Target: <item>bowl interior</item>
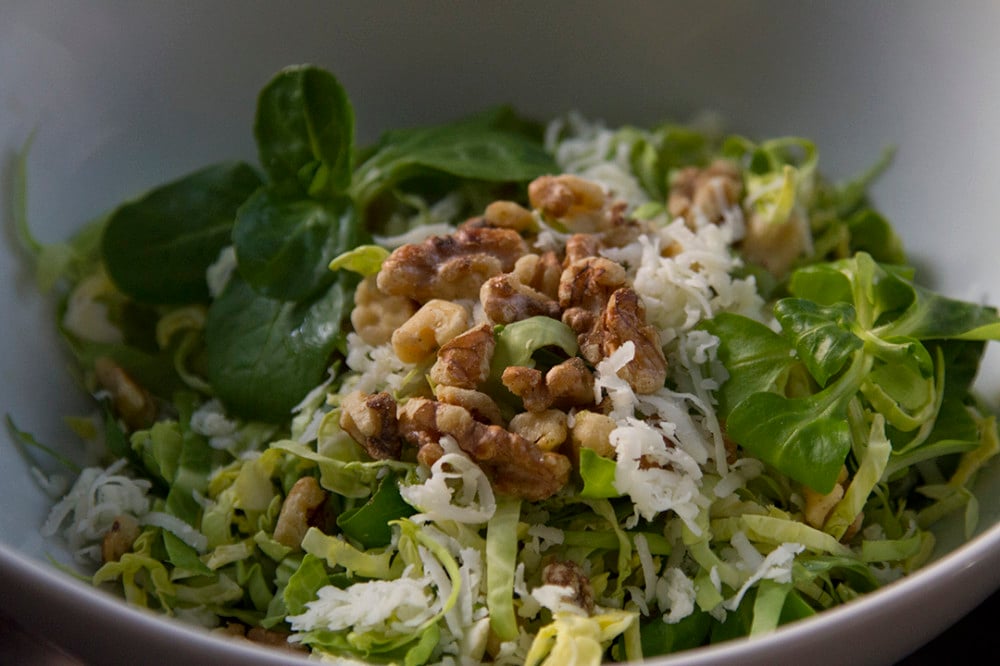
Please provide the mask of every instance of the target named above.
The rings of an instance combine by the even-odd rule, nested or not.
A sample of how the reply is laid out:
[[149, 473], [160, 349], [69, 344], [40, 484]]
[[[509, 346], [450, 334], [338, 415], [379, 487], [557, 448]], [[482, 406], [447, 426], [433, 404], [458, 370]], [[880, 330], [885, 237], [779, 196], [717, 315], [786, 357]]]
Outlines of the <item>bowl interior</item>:
[[[56, 241], [123, 199], [208, 162], [231, 158], [254, 159], [251, 125], [256, 92], [275, 71], [288, 64], [313, 61], [336, 73], [352, 97], [361, 138], [371, 140], [383, 129], [453, 118], [489, 105], [509, 102], [527, 114], [543, 119], [573, 109], [612, 124], [687, 118], [698, 110], [714, 110], [734, 129], [752, 136], [801, 135], [817, 141], [822, 171], [841, 179], [868, 166], [888, 144], [899, 147], [895, 163], [873, 190], [878, 205], [896, 225], [925, 282], [954, 297], [1000, 303], [1000, 265], [994, 260], [1000, 240], [1000, 189], [992, 183], [999, 169], [1000, 43], [993, 34], [1000, 6], [984, 3], [977, 12], [908, 3], [808, 4], [712, 1], [610, 6], [605, 3], [541, 4], [314, 3], [295, 7], [220, 2], [203, 5], [96, 3], [68, 7], [28, 2], [9, 2], [0, 12], [0, 126], [4, 241], [0, 250], [0, 408], [19, 426], [74, 459], [83, 459], [61, 417], [89, 409], [74, 384], [52, 324], [52, 303], [40, 296], [16, 242], [9, 202], [16, 198], [17, 154], [33, 136], [27, 158], [28, 219], [41, 240]], [[46, 541], [37, 533], [50, 505], [6, 432], [0, 435], [0, 478], [5, 489], [0, 535], [4, 549], [32, 561], [69, 560], [57, 541]], [[1000, 467], [991, 465], [978, 484], [981, 533], [1000, 520]], [[995, 407], [1000, 401], [1000, 362], [996, 351], [990, 352], [979, 383], [984, 400]], [[954, 520], [940, 528], [939, 555], [962, 542], [962, 526]], [[986, 538], [1000, 546], [996, 527]]]

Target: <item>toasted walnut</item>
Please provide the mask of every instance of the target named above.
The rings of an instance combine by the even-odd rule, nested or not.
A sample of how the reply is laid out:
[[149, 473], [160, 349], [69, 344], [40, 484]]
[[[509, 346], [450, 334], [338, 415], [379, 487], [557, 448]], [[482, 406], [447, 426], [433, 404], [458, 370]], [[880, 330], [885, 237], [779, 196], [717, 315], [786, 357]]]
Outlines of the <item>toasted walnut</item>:
[[807, 486], [801, 487], [805, 504], [803, 512], [807, 524], [821, 530], [830, 512], [843, 497], [845, 492], [845, 486], [848, 474], [846, 468], [842, 468], [838, 478], [837, 485], [827, 494], [818, 493]]
[[579, 334], [583, 330], [578, 330], [567, 320], [567, 314], [571, 320], [578, 318], [586, 319], [590, 325], [594, 316], [598, 315], [606, 305], [611, 294], [628, 283], [625, 270], [620, 264], [603, 257], [587, 256], [572, 262], [562, 271], [558, 293], [559, 304], [564, 310], [563, 321], [569, 325]]
[[742, 190], [742, 181], [738, 166], [729, 160], [716, 160], [706, 168], [690, 167], [681, 170], [673, 177], [668, 198], [668, 211], [673, 218], [682, 217], [691, 225], [695, 224], [695, 216], [701, 216], [709, 222], [716, 223], [721, 221], [726, 210], [738, 204]]
[[483, 324], [468, 330], [445, 343], [438, 350], [437, 359], [430, 371], [431, 380], [437, 384], [470, 389], [474, 389], [489, 376], [490, 364], [495, 348], [495, 340], [493, 336], [492, 327], [488, 324]]
[[553, 367], [544, 375], [538, 370], [521, 366], [512, 366], [505, 369], [502, 376], [502, 382], [511, 392], [520, 397], [526, 409], [532, 412], [543, 411], [553, 406], [564, 408], [587, 405], [594, 401], [594, 379], [583, 360], [578, 357], [574, 357]]
[[613, 419], [603, 414], [586, 410], [575, 412], [570, 437], [575, 460], [579, 458], [579, 449], [584, 448], [590, 449], [602, 457], [615, 458], [615, 450], [610, 441], [610, 434], [617, 427]]
[[565, 456], [552, 452], [544, 452], [531, 442], [496, 425], [487, 425], [476, 421], [464, 407], [418, 398], [409, 400], [399, 411], [400, 430], [406, 440], [420, 447], [418, 458], [423, 464], [432, 464], [443, 453], [438, 441], [445, 435], [452, 436], [458, 444], [484, 471], [498, 493], [535, 501], [550, 497], [567, 483], [571, 465]]
[[401, 361], [409, 363], [418, 363], [426, 360], [431, 356], [443, 345], [456, 337], [466, 330], [469, 318], [469, 311], [461, 304], [439, 299], [433, 299], [424, 304], [420, 309], [392, 334], [391, 339], [394, 352]]
[[491, 278], [484, 283], [480, 291], [480, 298], [484, 311], [491, 321], [497, 324], [507, 324], [536, 316], [544, 316], [558, 319], [561, 315], [558, 303], [531, 287], [521, 283], [513, 273], [505, 273]]
[[111, 358], [102, 356], [96, 359], [94, 365], [95, 376], [98, 382], [110, 395], [115, 412], [131, 430], [137, 430], [149, 427], [156, 418], [157, 410], [154, 400], [148, 391], [139, 384], [120, 366]]
[[589, 614], [594, 611], [594, 593], [590, 582], [580, 565], [572, 561], [556, 561], [546, 565], [542, 572], [542, 582], [548, 585], [555, 585], [569, 588], [574, 592], [570, 600], [571, 602]]
[[746, 234], [740, 247], [744, 255], [748, 260], [763, 266], [770, 272], [779, 277], [786, 275], [797, 259], [808, 251], [811, 244], [811, 233], [805, 218], [794, 210], [785, 222], [773, 223], [756, 214], [752, 215], [747, 223]]
[[592, 234], [573, 234], [566, 240], [565, 249], [565, 262], [564, 266], [568, 267], [575, 262], [590, 257], [596, 257], [601, 249], [601, 245], [599, 236]]
[[528, 253], [517, 260], [512, 272], [521, 283], [530, 287], [554, 300], [558, 300], [558, 289], [563, 268], [555, 252], [549, 251], [540, 254]]
[[441, 402], [462, 407], [469, 411], [475, 420], [480, 422], [499, 425], [503, 425], [503, 419], [499, 407], [491, 397], [480, 391], [439, 384], [435, 388], [435, 396]]
[[371, 457], [376, 460], [399, 459], [401, 454], [402, 442], [399, 436], [395, 401], [388, 393], [364, 394], [358, 390], [345, 395], [341, 404], [341, 413], [339, 421], [341, 428], [360, 444]]
[[118, 562], [122, 556], [130, 551], [134, 543], [140, 534], [140, 527], [136, 518], [128, 514], [123, 514], [116, 517], [102, 539], [101, 546], [102, 562]]
[[460, 228], [454, 234], [432, 237], [419, 244], [408, 244], [396, 249], [384, 262], [377, 277], [377, 286], [385, 293], [414, 299], [421, 303], [436, 299], [456, 300], [477, 298], [481, 284], [494, 275], [511, 271], [517, 259], [528, 251], [527, 246], [519, 234], [511, 229], [469, 226]]
[[655, 392], [664, 386], [667, 373], [667, 365], [656, 329], [645, 323], [645, 308], [635, 291], [631, 288], [622, 288], [613, 293], [598, 325], [589, 333], [580, 337], [581, 354], [595, 364], [602, 358], [609, 356], [630, 340], [635, 346], [634, 356], [617, 374], [626, 380], [636, 393], [645, 394]]
[[564, 174], [557, 176], [541, 176], [530, 183], [528, 189], [529, 200], [533, 208], [540, 210], [547, 217], [555, 218], [574, 231], [588, 233], [601, 231], [608, 226], [607, 213], [605, 209], [607, 198], [605, 191], [599, 184], [573, 175]]
[[515, 202], [502, 200], [492, 202], [486, 207], [483, 217], [493, 227], [511, 229], [521, 232], [536, 230], [538, 225], [531, 212]]
[[246, 639], [252, 642], [271, 647], [291, 650], [297, 652], [304, 652], [309, 649], [303, 644], [297, 643], [290, 643], [288, 640], [291, 634], [264, 628], [259, 626], [255, 626], [248, 629], [245, 635]]
[[537, 446], [543, 451], [555, 451], [568, 437], [567, 417], [565, 413], [558, 410], [550, 409], [540, 412], [523, 412], [516, 415], [510, 420], [509, 427], [510, 431], [523, 437]]
[[274, 530], [274, 539], [287, 547], [298, 550], [309, 527], [317, 524], [321, 519], [327, 494], [319, 485], [315, 478], [307, 476], [298, 479], [289, 491], [282, 505]]
[[404, 297], [384, 294], [377, 288], [375, 276], [369, 276], [359, 283], [354, 295], [354, 307], [351, 313], [351, 321], [354, 329], [367, 344], [377, 346], [389, 341], [393, 332], [411, 317], [415, 312], [416, 308], [413, 301]]

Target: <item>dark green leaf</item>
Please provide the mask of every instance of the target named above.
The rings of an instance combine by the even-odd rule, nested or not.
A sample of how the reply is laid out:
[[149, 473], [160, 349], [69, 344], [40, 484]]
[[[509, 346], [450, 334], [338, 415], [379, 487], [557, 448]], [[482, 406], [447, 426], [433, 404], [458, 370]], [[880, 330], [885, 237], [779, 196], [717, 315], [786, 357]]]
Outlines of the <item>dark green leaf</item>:
[[862, 346], [862, 341], [849, 330], [854, 320], [854, 307], [844, 303], [822, 306], [808, 300], [797, 298], [786, 298], [778, 302], [774, 309], [775, 315], [782, 327], [784, 335], [791, 339], [798, 354], [820, 386], [825, 386], [828, 380], [840, 371], [855, 352]]
[[907, 261], [901, 241], [888, 221], [882, 215], [870, 209], [862, 209], [850, 217], [846, 222], [850, 235], [850, 247], [853, 252], [867, 252], [878, 262], [893, 264], [903, 264]]
[[538, 141], [499, 127], [488, 126], [481, 120], [474, 122], [466, 120], [448, 125], [395, 131], [384, 135], [370, 157], [357, 168], [351, 190], [362, 211], [380, 193], [407, 179], [429, 172], [443, 172], [460, 178], [496, 182], [524, 182], [545, 174], [554, 172], [557, 168], [552, 158]]
[[110, 277], [121, 291], [140, 302], [155, 304], [180, 304], [207, 301], [209, 296], [205, 275], [207, 269], [218, 257], [220, 250], [228, 244], [237, 209], [261, 183], [255, 170], [243, 163], [227, 163], [206, 168], [153, 190], [137, 201], [120, 206], [111, 216], [104, 230], [101, 246], [104, 262]]
[[333, 75], [319, 68], [307, 65], [287, 68], [274, 77], [260, 93], [254, 127], [261, 162], [273, 182], [298, 182], [304, 191], [316, 196], [331, 195], [344, 192], [350, 183], [354, 135], [354, 113], [346, 92]]
[[342, 324], [350, 309], [354, 282], [352, 274], [340, 272], [331, 286], [315, 300], [302, 303], [286, 302], [261, 296], [242, 280], [234, 276], [225, 290], [209, 309], [205, 332], [208, 356], [207, 367], [208, 378], [217, 395], [231, 411], [248, 419], [277, 422], [283, 422], [290, 418], [290, 409], [322, 380], [334, 351], [343, 335]]
[[718, 392], [720, 415], [726, 418], [733, 409], [748, 396], [759, 391], [781, 390], [789, 369], [797, 362], [787, 340], [764, 325], [746, 317], [729, 313], [722, 313], [703, 323], [701, 327], [721, 339], [717, 356], [729, 373], [729, 377]]
[[668, 624], [660, 618], [653, 618], [640, 624], [640, 641], [644, 658], [670, 654], [684, 650], [692, 649], [705, 644], [713, 624], [712, 617], [706, 612], [696, 609], [693, 613], [673, 624]]
[[374, 494], [364, 505], [340, 515], [337, 519], [337, 524], [346, 535], [362, 544], [365, 549], [387, 546], [391, 541], [392, 532], [388, 522], [413, 515], [416, 511], [402, 499], [398, 487], [397, 478], [393, 475], [387, 475], [380, 482]]
[[328, 267], [334, 258], [363, 242], [361, 225], [351, 200], [345, 197], [322, 201], [288, 196], [274, 188], [261, 188], [239, 209], [233, 237], [240, 274], [259, 294], [280, 300], [297, 301], [307, 297], [334, 279]]

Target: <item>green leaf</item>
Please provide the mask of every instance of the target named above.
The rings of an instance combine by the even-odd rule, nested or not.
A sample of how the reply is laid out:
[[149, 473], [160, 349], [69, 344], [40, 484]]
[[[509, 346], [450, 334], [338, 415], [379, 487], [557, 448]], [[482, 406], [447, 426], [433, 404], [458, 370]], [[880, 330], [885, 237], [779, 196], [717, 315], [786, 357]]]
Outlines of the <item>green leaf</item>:
[[319, 590], [329, 584], [330, 577], [322, 558], [308, 553], [303, 557], [300, 565], [289, 578], [282, 594], [288, 616], [299, 615], [306, 611], [308, 603], [316, 599]]
[[317, 299], [303, 303], [286, 302], [260, 296], [243, 280], [233, 277], [225, 290], [209, 309], [205, 328], [208, 378], [219, 399], [236, 415], [259, 421], [284, 422], [290, 418], [290, 411], [308, 392], [322, 381], [332, 354], [343, 336], [342, 323], [349, 312], [353, 291], [350, 275], [343, 274]]
[[379, 272], [384, 261], [389, 257], [390, 253], [387, 249], [379, 245], [361, 245], [345, 252], [332, 260], [329, 265], [329, 270], [348, 270], [359, 274], [364, 277], [375, 275]]
[[614, 486], [616, 467], [615, 461], [601, 456], [591, 449], [585, 447], [580, 449], [579, 458], [579, 471], [584, 483], [583, 489], [579, 492], [581, 497], [598, 499], [619, 497], [621, 495]]
[[373, 496], [363, 505], [340, 515], [337, 519], [337, 526], [349, 537], [360, 543], [366, 549], [388, 546], [391, 541], [392, 533], [389, 522], [413, 515], [416, 511], [402, 499], [399, 491], [397, 478], [393, 473], [382, 478]]
[[161, 530], [164, 544], [170, 562], [175, 568], [199, 575], [212, 575], [212, 570], [199, 559], [197, 551], [168, 530]]
[[207, 269], [218, 257], [220, 250], [228, 244], [237, 209], [261, 183], [254, 169], [243, 163], [227, 163], [209, 167], [157, 188], [136, 201], [122, 205], [110, 216], [102, 236], [101, 251], [108, 274], [120, 290], [138, 301], [153, 304], [182, 304], [207, 301], [209, 296], [205, 275]]
[[879, 262], [893, 264], [904, 264], [906, 260], [902, 242], [888, 221], [880, 214], [870, 209], [863, 209], [852, 215], [846, 222], [847, 227], [850, 233], [850, 247], [853, 252], [866, 252]]
[[498, 500], [495, 514], [488, 522], [487, 527], [485, 559], [487, 563], [486, 579], [487, 585], [486, 601], [489, 609], [491, 630], [502, 640], [514, 640], [518, 634], [518, 625], [513, 604], [514, 581], [518, 547], [517, 529], [521, 506], [520, 500], [515, 498], [502, 498]]
[[261, 295], [280, 300], [297, 301], [306, 298], [333, 280], [328, 267], [333, 258], [361, 243], [363, 231], [354, 206], [346, 197], [320, 201], [289, 196], [277, 188], [260, 188], [239, 210], [232, 237], [236, 253], [240, 275]]
[[557, 166], [538, 140], [495, 124], [496, 118], [479, 117], [439, 126], [394, 131], [384, 134], [370, 156], [356, 169], [351, 191], [362, 211], [381, 193], [410, 178], [430, 173], [445, 173], [459, 178], [495, 182], [524, 182], [557, 170]]
[[712, 617], [706, 612], [696, 609], [693, 613], [673, 624], [668, 624], [660, 618], [654, 618], [640, 623], [640, 635], [643, 657], [647, 658], [662, 655], [666, 655], [681, 651], [696, 648], [706, 643], [713, 624]]
[[850, 331], [854, 318], [853, 307], [843, 302], [824, 307], [808, 300], [797, 298], [785, 298], [775, 305], [774, 312], [786, 336], [790, 337], [799, 356], [821, 387], [825, 386], [828, 380], [840, 371], [862, 345], [862, 341]]
[[729, 373], [729, 377], [718, 392], [720, 416], [727, 418], [733, 409], [751, 394], [762, 391], [781, 390], [790, 369], [796, 362], [792, 348], [784, 337], [776, 333], [763, 324], [743, 316], [730, 313], [721, 313], [702, 323], [700, 327], [721, 339], [717, 356]]
[[354, 113], [346, 92], [333, 75], [315, 66], [306, 65], [287, 68], [274, 77], [259, 94], [254, 130], [261, 162], [273, 182], [298, 182], [303, 191], [315, 196], [335, 195], [346, 190], [351, 180], [354, 133]]

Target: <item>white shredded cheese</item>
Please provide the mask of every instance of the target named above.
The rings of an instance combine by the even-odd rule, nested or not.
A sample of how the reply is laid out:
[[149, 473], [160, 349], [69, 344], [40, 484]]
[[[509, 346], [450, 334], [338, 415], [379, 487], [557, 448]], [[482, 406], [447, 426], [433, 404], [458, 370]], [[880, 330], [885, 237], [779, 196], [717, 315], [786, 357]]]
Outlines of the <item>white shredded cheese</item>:
[[462, 451], [452, 437], [444, 436], [439, 443], [446, 452], [431, 466], [430, 475], [423, 483], [400, 486], [400, 493], [404, 500], [422, 512], [410, 518], [415, 521], [432, 521], [453, 520], [460, 523], [479, 524], [487, 522], [493, 515], [496, 509], [496, 500], [489, 480], [481, 468]]

